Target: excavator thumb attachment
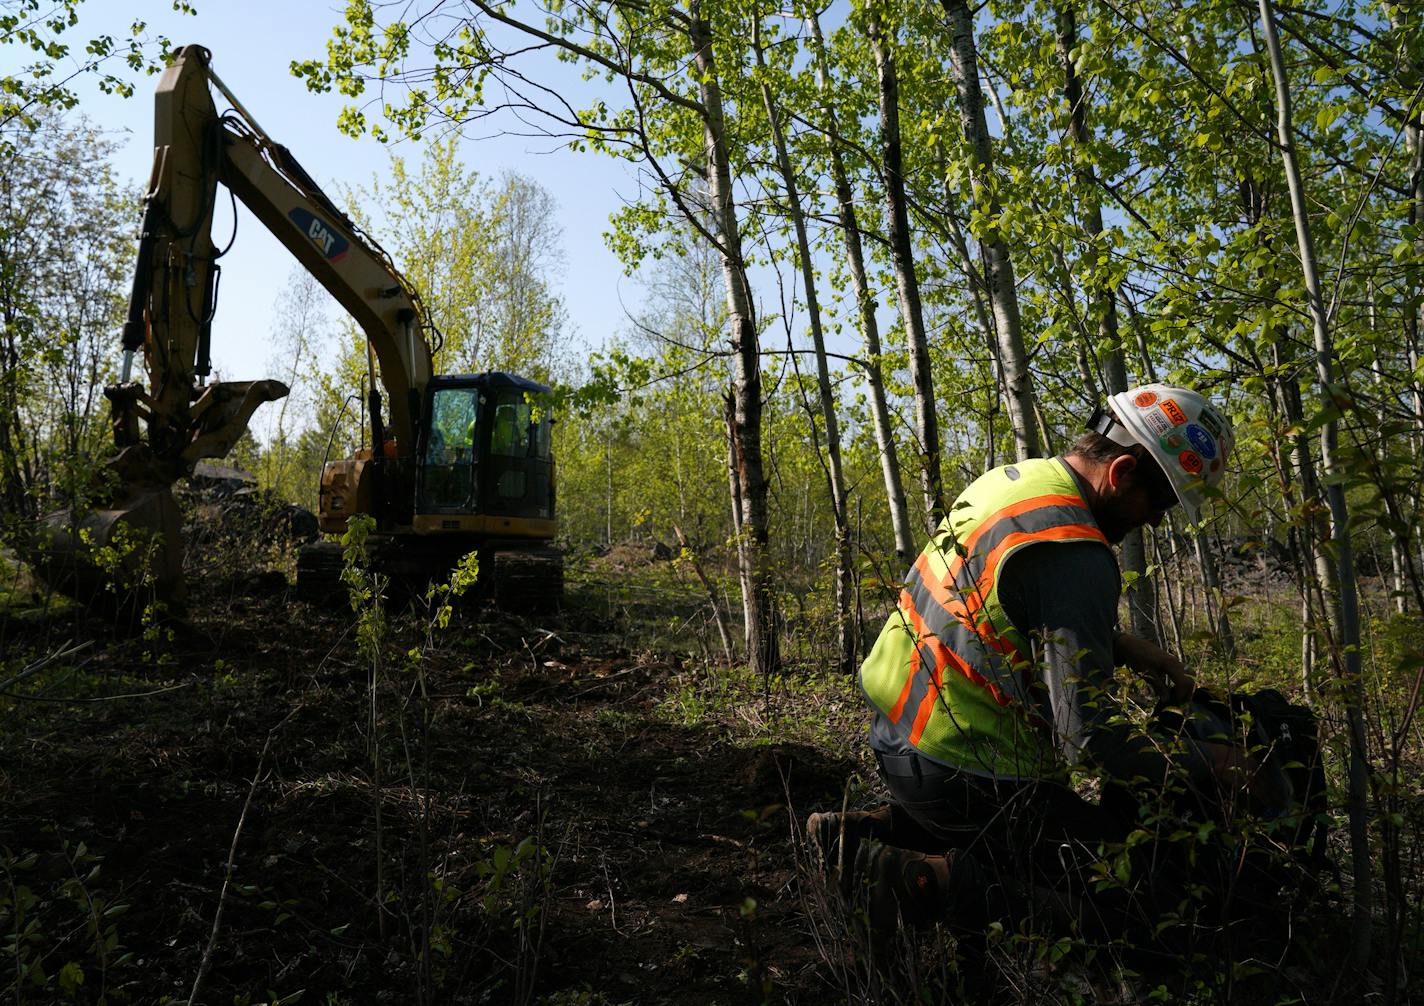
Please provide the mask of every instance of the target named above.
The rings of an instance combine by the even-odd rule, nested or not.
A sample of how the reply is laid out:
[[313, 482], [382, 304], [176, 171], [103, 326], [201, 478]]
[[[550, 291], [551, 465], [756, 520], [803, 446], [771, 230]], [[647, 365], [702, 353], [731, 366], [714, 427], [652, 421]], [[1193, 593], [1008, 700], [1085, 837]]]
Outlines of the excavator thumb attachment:
[[182, 606], [183, 600], [181, 513], [169, 487], [135, 492], [115, 507], [77, 512], [65, 510], [49, 514], [40, 522], [38, 541], [31, 557], [38, 573], [52, 586], [77, 600], [95, 607], [140, 607], [155, 599]]
[[[88, 606], [142, 605], [155, 598], [179, 607], [184, 602], [182, 515], [170, 488], [173, 482], [190, 474], [195, 463], [205, 457], [223, 457], [244, 432], [252, 413], [261, 405], [287, 395], [288, 387], [277, 380], [219, 382], [205, 387], [193, 406], [191, 422], [183, 434], [188, 444], [177, 457], [159, 455], [143, 442], [128, 444], [108, 464], [124, 490], [116, 506], [76, 512], [64, 510], [51, 513], [41, 520], [40, 539], [29, 551], [36, 573], [58, 590]], [[106, 390], [113, 406], [117, 441], [124, 441], [123, 429], [138, 426], [133, 414], [143, 395], [129, 386]]]

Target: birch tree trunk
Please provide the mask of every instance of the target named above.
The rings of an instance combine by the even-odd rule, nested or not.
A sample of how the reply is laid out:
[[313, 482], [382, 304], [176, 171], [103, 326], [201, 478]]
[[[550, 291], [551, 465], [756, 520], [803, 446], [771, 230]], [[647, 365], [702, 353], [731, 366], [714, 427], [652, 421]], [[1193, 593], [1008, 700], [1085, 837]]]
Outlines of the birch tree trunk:
[[[842, 468], [840, 432], [826, 354], [815, 272], [799, 190], [767, 75], [763, 71], [760, 89], [795, 236], [816, 366], [820, 408], [825, 429], [827, 477], [831, 494], [835, 540], [835, 603], [838, 670], [848, 676], [855, 670], [858, 657], [854, 619], [850, 608], [852, 570], [846, 493]], [[759, 16], [753, 27], [753, 49], [758, 67], [764, 71], [766, 67], [760, 35]]]
[[754, 593], [747, 589], [748, 581], [742, 572], [749, 568], [749, 557], [746, 550], [746, 535], [743, 516], [743, 494], [741, 488], [735, 397], [730, 388], [723, 401], [724, 421], [727, 438], [727, 466], [730, 508], [738, 565], [743, 607], [744, 643], [745, 639], [745, 627], [751, 624], [754, 618], [752, 607]]
[[[1334, 592], [1335, 570], [1323, 545], [1330, 533], [1323, 514], [1324, 503], [1319, 478], [1309, 446], [1292, 339], [1286, 325], [1277, 325], [1270, 339], [1272, 372], [1269, 382], [1283, 429], [1290, 432], [1279, 437], [1276, 446], [1281, 497], [1287, 513], [1297, 515], [1288, 522], [1288, 539], [1301, 606], [1300, 681], [1307, 702], [1312, 700], [1316, 689], [1316, 663], [1322, 626], [1317, 618], [1317, 600]], [[1253, 226], [1259, 226], [1265, 217], [1267, 199], [1260, 179], [1246, 178], [1239, 184], [1243, 210]], [[1267, 303], [1278, 298], [1280, 282], [1258, 269], [1264, 284], [1261, 296]], [[1268, 240], [1263, 240], [1263, 250], [1272, 255], [1276, 253]]]
[[944, 514], [937, 409], [908, 217], [899, 118], [898, 82], [893, 53], [879, 19], [871, 16], [867, 28], [877, 67], [882, 164], [881, 171], [887, 204], [888, 234], [896, 278], [901, 315], [908, 342], [910, 375], [915, 394], [916, 434], [920, 456], [921, 486], [925, 501], [927, 534], [933, 534]]
[[[1404, 293], [1403, 330], [1409, 370], [1409, 396], [1412, 409], [1414, 430], [1411, 442], [1414, 463], [1417, 467], [1424, 458], [1424, 389], [1417, 376], [1420, 372], [1420, 316], [1424, 306], [1420, 299], [1424, 292], [1419, 266], [1415, 263], [1408, 268]], [[1410, 157], [1409, 200], [1408, 224], [1417, 229], [1424, 225], [1424, 110], [1420, 110], [1405, 124], [1404, 134]], [[1400, 614], [1407, 613], [1406, 586], [1411, 578], [1410, 566], [1415, 561], [1410, 549], [1408, 525], [1396, 533], [1392, 542], [1392, 558], [1395, 569], [1396, 607]], [[1417, 485], [1408, 495], [1409, 513], [1418, 512], [1419, 490]], [[1424, 233], [1415, 238], [1415, 255], [1424, 256]], [[1391, 20], [1399, 21], [1397, 12]]]
[[[990, 297], [1000, 349], [1010, 420], [1014, 428], [1016, 454], [1019, 460], [1040, 456], [1040, 441], [1034, 407], [1034, 395], [1022, 333], [1013, 267], [1007, 245], [994, 224], [988, 233], [981, 238]], [[965, 0], [940, 0], [952, 27], [950, 64], [957, 91], [961, 125], [972, 152], [970, 176], [977, 208], [991, 221], [997, 221], [1001, 211], [993, 177], [992, 150], [984, 112], [971, 12]]]
[[[1353, 964], [1362, 972], [1370, 958], [1373, 893], [1367, 814], [1368, 751], [1364, 724], [1357, 589], [1344, 483], [1345, 470], [1338, 452], [1338, 420], [1329, 417], [1321, 429], [1321, 461], [1329, 479], [1326, 490], [1338, 576], [1338, 593], [1331, 598], [1349, 738], [1349, 808], [1353, 885]], [[1290, 91], [1271, 0], [1258, 0], [1263, 32], [1270, 57], [1277, 109], [1277, 134], [1290, 195], [1300, 259], [1312, 323], [1318, 380], [1326, 397], [1335, 395], [1335, 354], [1317, 274], [1312, 235], [1294, 141]]]
[[[1087, 122], [1087, 105], [1071, 54], [1077, 43], [1076, 15], [1072, 7], [1064, 6], [1058, 10], [1056, 45], [1064, 71], [1064, 94], [1069, 110], [1069, 137], [1075, 149], [1077, 197], [1082, 210], [1086, 255], [1096, 258], [1104, 229], [1100, 202], [1094, 178], [1082, 167], [1091, 138]], [[1161, 640], [1156, 618], [1155, 584], [1148, 578], [1144, 531], [1135, 528], [1125, 536], [1121, 546], [1122, 566], [1132, 583], [1127, 595], [1130, 629], [1134, 635], [1154, 641]], [[1087, 293], [1098, 321], [1096, 354], [1101, 364], [1108, 395], [1128, 391], [1128, 376], [1121, 346], [1115, 291], [1106, 284], [1096, 283]]]
[[773, 579], [767, 555], [768, 533], [767, 481], [764, 475], [761, 436], [762, 398], [759, 343], [733, 193], [722, 98], [711, 34], [701, 16], [701, 0], [691, 0], [688, 11], [688, 31], [698, 77], [704, 131], [706, 179], [726, 289], [733, 365], [732, 411], [732, 439], [740, 499], [739, 572], [747, 618], [745, 627], [748, 658], [754, 673], [772, 674], [778, 662]]
[[880, 361], [882, 353], [875, 302], [865, 270], [862, 239], [849, 178], [840, 149], [841, 141], [838, 123], [830, 99], [830, 82], [823, 36], [814, 6], [806, 8], [806, 20], [812, 41], [828, 155], [836, 193], [838, 217], [845, 243], [847, 263], [867, 358], [865, 366], [874, 429], [891, 520], [897, 558], [902, 566], [910, 563], [916, 552], [884, 386]]
[[1301, 596], [1301, 623], [1302, 629], [1301, 674], [1302, 687], [1309, 700], [1316, 690], [1316, 659], [1321, 628], [1317, 621], [1316, 599], [1335, 594], [1336, 569], [1323, 546], [1329, 532], [1322, 510], [1324, 505], [1319, 479], [1304, 428], [1305, 419], [1298, 379], [1289, 367], [1289, 358], [1281, 348], [1289, 343], [1284, 330], [1277, 337], [1272, 352], [1276, 372], [1281, 375], [1275, 382], [1281, 411], [1287, 429], [1294, 431], [1281, 447], [1289, 463], [1282, 466], [1282, 496], [1288, 511], [1301, 514], [1291, 533], [1298, 565], [1297, 580]]

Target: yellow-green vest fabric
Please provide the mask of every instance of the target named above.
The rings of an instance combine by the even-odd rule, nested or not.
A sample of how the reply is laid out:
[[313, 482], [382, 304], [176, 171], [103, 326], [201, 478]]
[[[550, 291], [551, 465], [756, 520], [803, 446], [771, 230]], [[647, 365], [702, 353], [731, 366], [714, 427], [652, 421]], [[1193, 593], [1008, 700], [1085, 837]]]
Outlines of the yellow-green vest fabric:
[[892, 613], [860, 672], [862, 690], [900, 740], [932, 760], [982, 775], [1029, 778], [1051, 774], [1058, 761], [1049, 728], [1032, 711], [1029, 688], [1038, 675], [1028, 641], [1011, 623], [999, 602], [999, 576], [1007, 559], [1025, 546], [1046, 542], [1106, 542], [1065, 462], [1059, 459], [1034, 459], [992, 470], [973, 482], [959, 497], [906, 578], [897, 610]]

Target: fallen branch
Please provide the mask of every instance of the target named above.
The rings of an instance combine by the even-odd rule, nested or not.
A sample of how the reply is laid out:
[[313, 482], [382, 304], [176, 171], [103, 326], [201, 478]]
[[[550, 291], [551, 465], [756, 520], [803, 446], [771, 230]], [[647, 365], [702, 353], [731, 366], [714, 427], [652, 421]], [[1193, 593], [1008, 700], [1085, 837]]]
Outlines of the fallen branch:
[[706, 592], [721, 640], [727, 665], [731, 666], [734, 662], [732, 641], [726, 619], [718, 602], [716, 592], [701, 567], [683, 531], [677, 524], [673, 524], [672, 528], [678, 540], [681, 550], [681, 556], [687, 560]]
[[220, 931], [225, 904], [232, 877], [236, 870], [235, 859], [238, 844], [252, 800], [263, 773], [263, 767], [274, 736], [302, 707], [299, 705], [291, 710], [286, 716], [269, 730], [234, 832], [225, 869], [223, 882], [211, 932], [203, 953], [187, 1005], [194, 1006], [203, 982], [210, 968], [213, 951]]
[[82, 704], [99, 703], [149, 697], [190, 687], [194, 682], [186, 682], [148, 691], [105, 696], [73, 697], [55, 697], [39, 695], [26, 695], [0, 690], [0, 697], [19, 701], [44, 702], [67, 704]]
[[14, 685], [32, 676], [58, 660], [79, 653], [93, 645], [92, 640], [71, 647], [68, 639], [57, 651], [39, 659], [25, 668], [18, 674], [0, 683], [0, 692], [4, 692]]

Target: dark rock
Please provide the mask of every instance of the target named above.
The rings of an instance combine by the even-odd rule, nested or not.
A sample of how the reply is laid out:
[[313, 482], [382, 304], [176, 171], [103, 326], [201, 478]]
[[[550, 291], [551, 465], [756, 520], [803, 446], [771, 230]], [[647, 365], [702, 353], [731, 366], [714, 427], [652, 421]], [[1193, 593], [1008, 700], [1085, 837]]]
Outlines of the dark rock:
[[268, 527], [294, 542], [306, 543], [315, 540], [319, 533], [318, 517], [309, 510], [296, 504], [284, 504], [268, 521]]
[[236, 467], [214, 464], [207, 462], [198, 462], [188, 480], [188, 489], [196, 494], [219, 498], [231, 496], [243, 490], [255, 488], [257, 480], [254, 475]]

